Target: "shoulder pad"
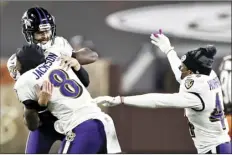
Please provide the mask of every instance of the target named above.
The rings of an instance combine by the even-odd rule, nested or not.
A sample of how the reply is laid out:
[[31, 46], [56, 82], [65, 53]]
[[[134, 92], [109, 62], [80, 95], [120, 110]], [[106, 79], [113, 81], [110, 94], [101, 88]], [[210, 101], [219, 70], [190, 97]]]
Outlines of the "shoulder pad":
[[183, 79], [180, 86], [180, 91], [185, 92], [195, 92], [199, 93], [202, 88], [205, 84], [205, 79], [203, 75], [195, 74], [194, 75], [188, 76]]
[[55, 45], [64, 46], [66, 45], [68, 41], [63, 37], [59, 36], [57, 36], [54, 41], [54, 43]]
[[186, 89], [190, 89], [193, 85], [194, 83], [194, 79], [192, 78], [187, 78], [184, 83], [184, 84], [186, 88]]
[[58, 36], [55, 38], [55, 41], [53, 46], [56, 46], [62, 49], [62, 52], [59, 52], [63, 55], [71, 56], [73, 51], [73, 48], [72, 47], [66, 39], [62, 37]]
[[[26, 84], [27, 86], [32, 84], [34, 81], [32, 77], [31, 79], [32, 75], [31, 71], [27, 71], [27, 72], [21, 75], [16, 82], [14, 86], [15, 88], [24, 87]], [[29, 79], [31, 80], [28, 80]]]

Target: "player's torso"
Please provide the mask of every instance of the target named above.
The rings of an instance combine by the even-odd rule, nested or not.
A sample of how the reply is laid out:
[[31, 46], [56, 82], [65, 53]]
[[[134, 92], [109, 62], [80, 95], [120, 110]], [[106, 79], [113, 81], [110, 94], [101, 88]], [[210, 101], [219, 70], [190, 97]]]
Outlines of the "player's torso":
[[[101, 118], [104, 116], [99, 107], [95, 104], [91, 102], [92, 99], [89, 93], [72, 70], [71, 68], [67, 71], [63, 70], [60, 65], [61, 62], [60, 55], [50, 52], [46, 58], [46, 62], [29, 71], [29, 73], [25, 73], [22, 78], [26, 79], [30, 79], [30, 85], [33, 86], [36, 84], [42, 85], [43, 81], [46, 80], [50, 81], [54, 86], [52, 96], [48, 105], [48, 109], [54, 116], [58, 118], [54, 125], [55, 129], [60, 133], [65, 133], [69, 131], [84, 121], [90, 119]], [[31, 87], [30, 90], [35, 91]], [[35, 92], [30, 93], [35, 94]]]
[[[196, 109], [186, 108], [185, 111], [185, 116], [188, 118], [189, 124], [190, 133], [198, 150], [202, 153], [207, 151], [215, 145], [217, 145], [223, 142], [229, 141], [228, 132], [228, 124], [225, 118], [224, 111], [221, 88], [219, 79], [218, 78], [214, 72], [211, 76], [200, 77], [194, 77], [194, 84], [196, 88], [194, 91], [196, 93], [201, 97], [203, 105], [203, 109]], [[197, 78], [201, 78], [202, 79], [197, 79]]]
[[61, 69], [60, 64], [60, 58], [56, 55], [52, 53], [51, 53], [47, 56], [46, 61], [46, 63], [40, 65], [33, 70], [32, 73], [38, 84], [41, 85], [44, 80], [47, 80], [51, 82], [54, 86], [53, 92], [48, 108], [52, 113], [55, 116], [59, 119], [64, 119], [65, 117], [69, 118], [69, 114], [74, 111], [76, 111], [84, 106], [90, 104], [92, 98], [87, 90], [80, 81], [79, 79], [71, 69], [67, 71]]

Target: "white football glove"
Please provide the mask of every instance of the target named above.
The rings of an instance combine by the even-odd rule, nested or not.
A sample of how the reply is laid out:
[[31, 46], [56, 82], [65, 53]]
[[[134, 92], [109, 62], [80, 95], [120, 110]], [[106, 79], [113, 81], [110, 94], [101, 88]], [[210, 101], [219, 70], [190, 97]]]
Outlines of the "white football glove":
[[151, 43], [157, 46], [163, 53], [168, 54], [170, 51], [174, 49], [174, 47], [172, 47], [170, 43], [169, 38], [164, 35], [161, 30], [159, 30], [159, 34], [157, 33], [155, 33], [151, 34], [150, 39], [151, 39]]
[[7, 67], [11, 77], [16, 81], [18, 81], [16, 80], [20, 77], [20, 73], [16, 70], [16, 63], [17, 61], [16, 54], [14, 54], [8, 59], [7, 63]]
[[101, 97], [97, 97], [92, 100], [92, 103], [99, 105], [106, 106], [104, 107], [109, 107], [118, 105], [122, 103], [121, 101], [121, 97], [119, 96], [115, 97], [107, 96], [99, 96]]

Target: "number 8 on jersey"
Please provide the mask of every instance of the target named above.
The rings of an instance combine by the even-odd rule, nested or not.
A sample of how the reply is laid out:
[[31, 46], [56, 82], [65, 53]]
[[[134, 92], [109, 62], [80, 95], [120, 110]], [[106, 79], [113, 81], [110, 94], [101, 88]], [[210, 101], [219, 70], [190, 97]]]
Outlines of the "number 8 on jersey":
[[60, 89], [61, 94], [67, 97], [77, 98], [81, 95], [83, 90], [81, 85], [80, 85], [74, 80], [69, 78], [68, 74], [63, 70], [59, 69], [56, 69], [51, 72], [49, 76], [49, 80], [54, 86], [55, 87], [59, 87]]

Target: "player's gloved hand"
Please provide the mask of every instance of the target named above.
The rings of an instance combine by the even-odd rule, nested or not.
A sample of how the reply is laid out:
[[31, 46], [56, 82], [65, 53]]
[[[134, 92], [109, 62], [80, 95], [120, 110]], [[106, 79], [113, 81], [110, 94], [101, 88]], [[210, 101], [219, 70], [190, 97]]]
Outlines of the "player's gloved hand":
[[115, 97], [107, 96], [99, 96], [101, 97], [97, 97], [92, 100], [92, 103], [99, 105], [101, 105], [107, 107], [115, 106], [123, 103], [122, 102], [122, 101], [120, 96]]
[[81, 65], [80, 64], [77, 59], [67, 56], [63, 55], [62, 57], [61, 55], [61, 62], [60, 66], [64, 69], [68, 70], [69, 69], [72, 67], [77, 71], [80, 70]]
[[38, 99], [38, 102], [40, 106], [47, 106], [48, 103], [51, 98], [53, 90], [53, 85], [48, 81], [44, 81], [42, 85], [42, 87], [41, 89], [39, 85], [35, 85], [36, 94]]
[[172, 47], [168, 37], [166, 37], [163, 33], [162, 35], [162, 31], [160, 28], [159, 33], [155, 33], [151, 34], [150, 39], [151, 39], [151, 43], [155, 45], [160, 48], [160, 49], [163, 53], [168, 54], [172, 49], [173, 51], [174, 47]]

